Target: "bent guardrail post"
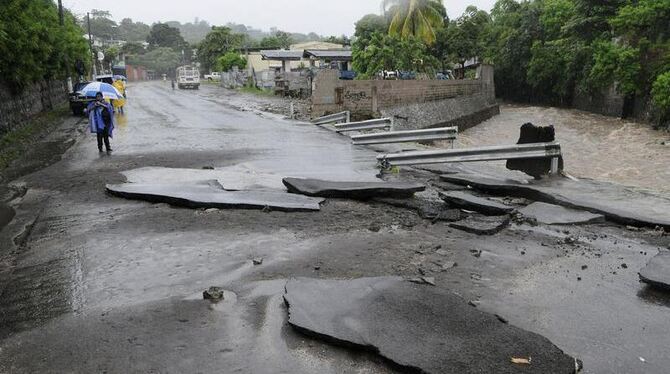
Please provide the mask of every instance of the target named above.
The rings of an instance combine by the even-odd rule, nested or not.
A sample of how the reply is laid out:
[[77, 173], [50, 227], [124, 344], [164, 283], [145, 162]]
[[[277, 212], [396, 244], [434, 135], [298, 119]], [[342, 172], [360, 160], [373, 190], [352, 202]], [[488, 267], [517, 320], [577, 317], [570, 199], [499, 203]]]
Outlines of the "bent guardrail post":
[[389, 118], [382, 118], [380, 119], [375, 119], [363, 121], [356, 122], [352, 122], [334, 125], [336, 131], [339, 133], [351, 131], [358, 131], [376, 129], [389, 129], [392, 125], [392, 120]]
[[554, 174], [558, 173], [559, 158], [561, 154], [560, 144], [555, 142], [548, 143], [537, 143], [497, 146], [462, 149], [458, 149], [427, 151], [414, 151], [380, 155], [376, 157], [382, 167], [387, 168], [395, 166], [442, 163], [465, 162], [488, 161], [533, 158], [551, 158], [551, 164], [550, 173]]
[[337, 113], [320, 117], [313, 120], [311, 122], [316, 125], [320, 125], [327, 124], [343, 122], [350, 122], [350, 111], [345, 111]]
[[354, 145], [366, 145], [411, 142], [418, 141], [450, 140], [452, 141], [457, 138], [458, 131], [458, 127], [446, 127], [442, 128], [438, 128], [415, 130], [395, 131], [371, 134], [355, 135], [351, 137]]

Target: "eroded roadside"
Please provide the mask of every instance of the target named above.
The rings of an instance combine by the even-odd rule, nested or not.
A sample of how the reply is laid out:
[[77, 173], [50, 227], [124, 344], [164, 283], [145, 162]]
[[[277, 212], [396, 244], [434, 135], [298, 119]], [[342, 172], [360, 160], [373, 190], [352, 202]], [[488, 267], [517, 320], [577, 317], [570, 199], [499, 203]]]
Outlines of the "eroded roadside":
[[[670, 243], [662, 231], [624, 227], [609, 223], [559, 226], [514, 219], [494, 235], [480, 235], [450, 227], [451, 214], [437, 220], [427, 208], [444, 204], [438, 192], [466, 189], [446, 182], [437, 174], [416, 169], [386, 176], [388, 180], [423, 183], [430, 187], [416, 197], [416, 203], [328, 198], [319, 212], [285, 212], [268, 210], [186, 209], [119, 198], [105, 194], [104, 184], [125, 182], [123, 172], [148, 166], [221, 171], [246, 171], [260, 178], [305, 177], [314, 174], [345, 178], [371, 172], [375, 153], [315, 127], [226, 110], [192, 92], [180, 94], [181, 106], [169, 100], [171, 92], [150, 83], [136, 87], [128, 112], [128, 122], [115, 139], [116, 154], [95, 158], [95, 148], [78, 143], [63, 161], [23, 178], [28, 188], [16, 216], [34, 219], [16, 230], [24, 233], [18, 265], [8, 280], [0, 311], [7, 322], [2, 332], [0, 369], [13, 372], [197, 372], [231, 371], [269, 373], [391, 373], [399, 371], [373, 354], [339, 348], [295, 331], [287, 323], [287, 309], [282, 300], [287, 280], [299, 276], [329, 279], [393, 276], [428, 279], [436, 285], [421, 284], [458, 294], [471, 305], [525, 330], [542, 334], [568, 354], [584, 360], [585, 372], [662, 372], [670, 363], [665, 355], [668, 297], [640, 284], [635, 271]], [[215, 285], [225, 289], [225, 300], [215, 305], [202, 298], [202, 290]], [[503, 197], [493, 200], [518, 208], [531, 202]], [[150, 175], [152, 179], [174, 179], [174, 170]], [[167, 129], [170, 133], [157, 140], [154, 134]]]

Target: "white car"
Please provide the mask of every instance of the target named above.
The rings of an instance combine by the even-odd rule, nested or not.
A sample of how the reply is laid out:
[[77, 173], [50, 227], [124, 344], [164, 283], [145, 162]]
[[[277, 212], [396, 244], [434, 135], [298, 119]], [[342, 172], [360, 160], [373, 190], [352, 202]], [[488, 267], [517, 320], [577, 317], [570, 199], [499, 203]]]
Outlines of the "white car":
[[219, 72], [212, 72], [209, 74], [205, 74], [203, 78], [209, 81], [220, 81], [221, 79], [221, 73]]

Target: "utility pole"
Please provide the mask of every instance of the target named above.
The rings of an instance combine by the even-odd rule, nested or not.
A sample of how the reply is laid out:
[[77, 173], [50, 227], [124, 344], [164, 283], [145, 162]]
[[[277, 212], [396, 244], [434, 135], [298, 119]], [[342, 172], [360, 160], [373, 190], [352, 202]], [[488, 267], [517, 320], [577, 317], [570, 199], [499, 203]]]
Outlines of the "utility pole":
[[58, 0], [59, 18], [59, 20], [60, 26], [64, 26], [64, 18], [63, 11], [62, 0]]
[[92, 57], [92, 80], [97, 74], [96, 64], [96, 60], [97, 56], [94, 55], [93, 50], [93, 44], [91, 32], [90, 17], [90, 13], [87, 13], [88, 32], [89, 40], [90, 53]]

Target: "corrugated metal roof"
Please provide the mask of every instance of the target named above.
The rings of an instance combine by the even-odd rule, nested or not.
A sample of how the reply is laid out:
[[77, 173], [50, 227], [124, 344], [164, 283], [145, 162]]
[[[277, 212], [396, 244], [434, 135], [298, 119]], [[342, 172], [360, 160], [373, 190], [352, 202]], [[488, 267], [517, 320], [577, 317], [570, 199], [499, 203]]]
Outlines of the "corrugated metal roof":
[[262, 50], [261, 55], [263, 60], [293, 60], [297, 61], [301, 59], [303, 55], [302, 51], [277, 50], [276, 50]]
[[321, 59], [338, 60], [352, 60], [352, 50], [321, 50], [311, 49], [309, 50], [305, 50], [303, 56], [306, 57], [312, 57]]

